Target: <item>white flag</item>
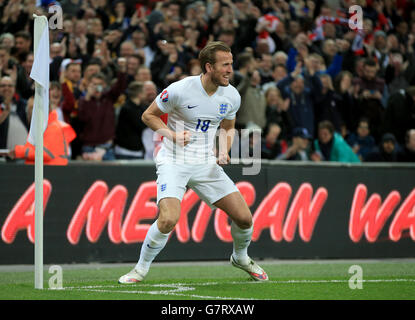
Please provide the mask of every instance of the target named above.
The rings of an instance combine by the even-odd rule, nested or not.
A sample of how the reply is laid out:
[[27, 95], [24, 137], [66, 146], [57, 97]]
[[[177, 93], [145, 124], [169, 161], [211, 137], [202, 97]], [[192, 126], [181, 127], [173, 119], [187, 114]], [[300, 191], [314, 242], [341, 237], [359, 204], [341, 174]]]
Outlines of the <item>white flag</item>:
[[[38, 112], [39, 108], [43, 108], [43, 132], [45, 131], [48, 122], [49, 108], [49, 65], [50, 61], [49, 54], [49, 37], [48, 22], [42, 24], [41, 18], [47, 19], [44, 17], [35, 17], [35, 40], [37, 32], [41, 33], [40, 39], [38, 43], [33, 65], [31, 70], [30, 77], [41, 87], [36, 89], [35, 97], [28, 140], [31, 144], [35, 145], [36, 140], [35, 137], [35, 114]], [[43, 30], [39, 30], [43, 26]]]

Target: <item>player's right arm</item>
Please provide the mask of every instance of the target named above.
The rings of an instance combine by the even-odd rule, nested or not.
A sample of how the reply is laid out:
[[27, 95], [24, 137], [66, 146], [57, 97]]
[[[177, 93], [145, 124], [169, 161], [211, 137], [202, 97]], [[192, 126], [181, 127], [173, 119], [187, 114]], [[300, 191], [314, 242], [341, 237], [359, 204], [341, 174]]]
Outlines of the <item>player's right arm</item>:
[[190, 132], [188, 131], [175, 132], [167, 127], [167, 125], [162, 121], [160, 117], [165, 113], [160, 109], [155, 101], [153, 101], [143, 114], [141, 118], [144, 123], [155, 132], [179, 145], [183, 146], [187, 145], [190, 141]]

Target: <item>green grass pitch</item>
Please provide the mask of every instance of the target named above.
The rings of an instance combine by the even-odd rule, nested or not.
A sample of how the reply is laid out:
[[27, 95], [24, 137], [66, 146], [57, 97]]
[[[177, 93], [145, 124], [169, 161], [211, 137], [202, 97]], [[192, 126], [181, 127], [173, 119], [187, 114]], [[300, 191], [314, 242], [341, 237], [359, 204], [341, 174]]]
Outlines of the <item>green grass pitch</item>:
[[[118, 277], [129, 271], [134, 264], [121, 266], [95, 265], [82, 269], [73, 266], [69, 267], [62, 266], [63, 274], [63, 290], [49, 290], [49, 280], [52, 275], [45, 266], [43, 291], [34, 289], [34, 271], [11, 271], [5, 267], [0, 268], [0, 299], [5, 300], [25, 299], [32, 300], [164, 300], [228, 300], [248, 299], [287, 300], [339, 300], [383, 299], [390, 300], [415, 300], [415, 262], [411, 260], [355, 261], [320, 261], [316, 260], [302, 262], [266, 261], [259, 262], [269, 275], [270, 281], [263, 283], [251, 281], [248, 275], [242, 271], [233, 267], [228, 263], [189, 263], [181, 265], [166, 263], [157, 263], [153, 265], [145, 281], [139, 284], [121, 285], [117, 283]], [[363, 274], [362, 288], [350, 289], [349, 280], [353, 274], [349, 273], [349, 268], [353, 265], [361, 266]]]

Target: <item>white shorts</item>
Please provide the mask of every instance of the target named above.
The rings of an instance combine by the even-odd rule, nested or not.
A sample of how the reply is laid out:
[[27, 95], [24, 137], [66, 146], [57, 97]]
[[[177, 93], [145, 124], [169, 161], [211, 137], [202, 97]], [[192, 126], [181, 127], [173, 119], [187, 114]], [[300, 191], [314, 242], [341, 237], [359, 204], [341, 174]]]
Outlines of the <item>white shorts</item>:
[[235, 184], [224, 171], [222, 167], [217, 164], [200, 164], [196, 165], [192, 164], [178, 164], [165, 162], [161, 164], [157, 164], [157, 205], [161, 199], [171, 197], [179, 199], [181, 201], [188, 187], [195, 191], [199, 198], [208, 204], [212, 209], [216, 208], [213, 204], [229, 194], [235, 192], [239, 192]]

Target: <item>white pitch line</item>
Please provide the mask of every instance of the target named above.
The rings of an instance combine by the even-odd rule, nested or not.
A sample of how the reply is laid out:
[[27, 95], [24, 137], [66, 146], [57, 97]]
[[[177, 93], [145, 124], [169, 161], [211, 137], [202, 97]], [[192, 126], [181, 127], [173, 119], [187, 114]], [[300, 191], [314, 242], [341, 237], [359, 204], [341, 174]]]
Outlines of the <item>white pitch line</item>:
[[[146, 286], [147, 287], [160, 287], [175, 288], [172, 290], [150, 291], [132, 290], [111, 290], [99, 289], [102, 288], [126, 288], [126, 285], [113, 285], [95, 286], [73, 287], [66, 287], [62, 289], [67, 290], [75, 290], [92, 292], [115, 293], [141, 294], [158, 295], [156, 294], [165, 295], [183, 296], [187, 297], [205, 299], [228, 300], [232, 299], [239, 300], [253, 300], [248, 298], [223, 297], [217, 296], [205, 296], [193, 294], [189, 294], [177, 293], [179, 292], [188, 291], [192, 291], [196, 289], [193, 287], [189, 287], [181, 286], [185, 284], [140, 284], [140, 287]], [[213, 285], [218, 284], [215, 282], [212, 282], [203, 284], [207, 285]]]
[[[348, 283], [350, 280], [342, 279], [334, 279], [330, 280], [271, 280], [262, 282], [260, 281], [242, 281], [226, 282], [232, 284], [246, 284], [259, 285], [268, 283], [279, 284], [284, 284], [307, 283]], [[364, 280], [359, 280], [359, 281], [368, 283], [385, 282], [415, 282], [415, 279], [370, 279]], [[217, 282], [205, 282], [201, 283], [174, 283], [170, 285], [179, 286], [191, 285], [198, 286], [204, 286], [215, 285], [220, 284]]]
[[[278, 281], [268, 281], [268, 283], [282, 284], [301, 283], [347, 283], [350, 281], [348, 280], [284, 280]], [[370, 279], [366, 280], [362, 279], [363, 280], [358, 280], [358, 282], [370, 283], [389, 282], [415, 282], [415, 279]], [[236, 285], [239, 282], [235, 282]], [[250, 282], [246, 282], [247, 284]]]
[[[224, 300], [255, 300], [252, 298], [209, 296], [205, 296], [194, 294], [186, 294], [182, 292], [197, 290], [194, 286], [208, 286], [221, 284], [218, 282], [205, 282], [201, 283], [184, 283], [162, 284], [139, 284], [138, 287], [163, 288], [167, 288], [172, 290], [153, 290], [149, 291], [139, 290], [108, 290], [114, 288], [120, 289], [123, 288], [127, 289], [127, 285], [102, 285], [74, 287], [64, 287], [63, 290], [74, 290], [94, 292], [111, 293], [143, 294], [156, 295], [181, 296], [192, 298]], [[334, 279], [330, 280], [277, 280], [264, 282], [246, 281], [239, 281], [229, 282], [229, 284], [258, 284], [262, 283], [285, 284], [294, 284], [303, 283], [307, 284], [324, 283], [346, 283], [350, 281], [341, 279], [337, 280]], [[415, 279], [369, 279], [367, 280], [361, 280], [361, 282], [366, 283], [395, 282], [415, 282]]]

